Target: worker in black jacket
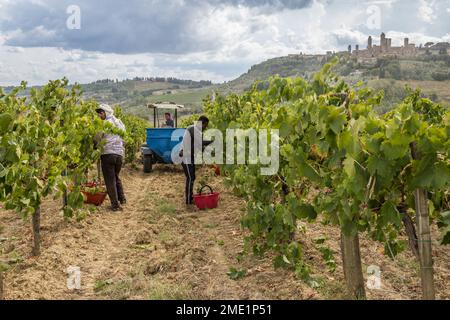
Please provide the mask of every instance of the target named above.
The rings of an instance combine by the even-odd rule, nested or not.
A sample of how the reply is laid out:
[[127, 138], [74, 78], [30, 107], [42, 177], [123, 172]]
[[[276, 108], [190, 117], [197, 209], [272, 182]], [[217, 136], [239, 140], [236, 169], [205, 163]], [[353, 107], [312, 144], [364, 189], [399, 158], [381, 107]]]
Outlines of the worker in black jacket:
[[180, 154], [182, 158], [182, 165], [186, 178], [186, 186], [185, 190], [186, 202], [187, 205], [193, 205], [193, 190], [194, 184], [196, 177], [195, 162], [197, 154], [203, 151], [206, 146], [212, 143], [212, 141], [203, 141], [203, 133], [207, 128], [209, 123], [209, 119], [205, 116], [201, 116], [198, 121], [197, 125], [192, 125], [187, 128], [183, 138], [182, 149]]

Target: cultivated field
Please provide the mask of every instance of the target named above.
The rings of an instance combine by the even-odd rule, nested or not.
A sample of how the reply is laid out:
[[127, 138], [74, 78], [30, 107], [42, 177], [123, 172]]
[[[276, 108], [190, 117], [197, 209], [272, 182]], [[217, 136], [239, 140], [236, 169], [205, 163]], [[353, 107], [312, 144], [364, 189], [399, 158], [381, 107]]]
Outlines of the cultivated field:
[[[154, 173], [146, 175], [139, 170], [127, 167], [122, 174], [129, 201], [123, 213], [110, 213], [105, 205], [81, 222], [65, 221], [59, 211], [61, 204], [60, 199], [44, 201], [43, 208], [46, 213], [42, 218], [42, 254], [37, 258], [30, 258], [30, 247], [32, 236], [29, 222], [21, 220], [15, 212], [0, 210], [0, 259], [8, 264], [10, 268], [6, 275], [5, 283], [6, 299], [339, 299], [346, 298], [339, 244], [339, 229], [319, 224], [300, 223], [296, 236], [304, 246], [304, 258], [312, 268], [313, 276], [323, 280], [324, 284], [314, 289], [297, 279], [291, 271], [274, 270], [271, 257], [257, 258], [250, 254], [242, 256], [244, 233], [240, 226], [240, 219], [245, 209], [244, 202], [224, 188], [222, 177], [210, 177], [209, 182], [222, 196], [219, 209], [202, 212], [186, 210], [183, 202], [184, 176], [180, 168], [169, 166], [157, 166]], [[363, 269], [374, 263], [382, 268], [382, 290], [368, 290], [368, 299], [421, 299], [419, 269], [414, 257], [407, 251], [392, 260], [383, 254], [383, 246], [370, 240], [362, 233], [361, 240]], [[445, 247], [436, 245], [433, 252], [435, 263], [437, 296], [441, 299], [450, 299], [450, 253]], [[335, 272], [329, 272], [314, 239], [326, 237], [326, 244], [334, 251], [337, 267]], [[66, 286], [67, 277], [66, 270], [70, 266], [80, 266], [82, 274], [82, 291], [69, 291]], [[198, 177], [211, 176], [211, 169], [205, 167], [199, 172]], [[246, 272], [235, 280], [231, 278], [240, 272]], [[231, 268], [237, 269], [234, 273], [228, 274]], [[438, 236], [435, 229], [433, 235]]]

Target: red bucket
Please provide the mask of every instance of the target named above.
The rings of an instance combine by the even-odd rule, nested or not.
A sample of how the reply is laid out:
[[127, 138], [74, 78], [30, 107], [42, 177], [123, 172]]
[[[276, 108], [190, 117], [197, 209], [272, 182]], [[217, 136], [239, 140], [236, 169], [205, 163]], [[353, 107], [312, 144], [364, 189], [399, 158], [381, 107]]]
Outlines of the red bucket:
[[[81, 191], [85, 196], [85, 203], [87, 204], [91, 204], [97, 206], [101, 206], [105, 200], [107, 195], [108, 194], [104, 192], [92, 193], [87, 192], [82, 189]], [[90, 188], [94, 188], [99, 186], [99, 184], [95, 182], [91, 182], [83, 185], [83, 187]]]
[[[195, 204], [200, 210], [213, 209], [218, 207], [219, 197], [220, 199], [220, 194], [218, 193], [214, 193], [211, 187], [207, 185], [206, 185], [201, 188], [199, 193], [198, 195], [194, 195], [194, 202]], [[209, 188], [211, 193], [207, 194], [202, 193], [204, 188]]]

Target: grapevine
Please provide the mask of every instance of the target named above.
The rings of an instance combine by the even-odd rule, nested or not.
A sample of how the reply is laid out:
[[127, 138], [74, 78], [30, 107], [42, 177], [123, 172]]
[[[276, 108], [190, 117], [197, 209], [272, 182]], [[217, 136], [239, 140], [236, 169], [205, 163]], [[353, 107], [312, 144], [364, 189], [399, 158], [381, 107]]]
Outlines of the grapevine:
[[96, 102], [85, 102], [80, 99], [81, 93], [77, 85], [68, 90], [68, 79], [63, 80], [51, 81], [41, 89], [32, 89], [29, 98], [20, 98], [18, 93], [26, 87], [25, 83], [6, 95], [0, 90], [0, 202], [4, 203], [6, 209], [15, 210], [25, 219], [32, 215], [34, 240], [33, 255], [40, 254], [40, 218], [42, 201], [48, 196], [61, 197], [63, 193], [67, 192], [67, 205], [62, 208], [65, 217], [69, 218], [78, 215], [83, 205], [83, 198], [80, 187], [84, 174], [100, 156], [100, 149], [94, 149], [93, 138], [100, 131], [114, 132], [112, 128], [99, 119], [95, 112]]
[[[268, 250], [276, 251], [275, 266], [293, 268], [298, 275], [310, 283], [309, 269], [302, 258], [301, 246], [295, 236], [298, 220], [320, 221], [340, 227], [342, 234], [342, 252], [348, 291], [356, 298], [365, 298], [358, 235], [365, 232], [372, 238], [385, 244], [385, 252], [392, 257], [405, 248], [405, 243], [398, 238], [403, 231], [403, 222], [416, 219], [415, 191], [426, 190], [432, 221], [448, 208], [448, 193], [450, 177], [449, 111], [414, 92], [386, 115], [379, 115], [373, 110], [382, 102], [382, 94], [363, 87], [359, 84], [353, 88], [332, 73], [332, 64], [328, 64], [310, 80], [273, 77], [267, 90], [259, 90], [257, 85], [242, 95], [217, 96], [215, 101], [205, 101], [205, 109], [215, 127], [224, 130], [228, 128], [280, 129], [280, 170], [277, 176], [260, 176], [260, 165], [225, 166], [228, 184], [247, 201], [247, 212], [242, 221], [243, 226], [252, 232], [247, 242], [259, 256]], [[442, 229], [447, 230], [442, 239], [448, 239], [448, 214], [438, 220]], [[420, 157], [413, 156], [415, 151]]]

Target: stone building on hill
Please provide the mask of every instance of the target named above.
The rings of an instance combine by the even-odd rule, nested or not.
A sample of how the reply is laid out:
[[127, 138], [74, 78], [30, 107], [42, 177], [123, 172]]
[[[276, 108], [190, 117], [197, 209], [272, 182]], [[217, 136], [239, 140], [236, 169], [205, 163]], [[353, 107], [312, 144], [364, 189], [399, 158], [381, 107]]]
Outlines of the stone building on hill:
[[355, 46], [355, 50], [351, 50], [352, 46], [350, 44], [347, 51], [353, 56], [364, 62], [365, 61], [369, 62], [379, 57], [413, 57], [425, 54], [431, 55], [436, 54], [446, 54], [450, 55], [450, 43], [443, 42], [435, 44], [431, 43], [427, 43], [424, 47], [421, 46], [417, 47], [414, 43], [410, 43], [408, 38], [404, 38], [402, 46], [397, 47], [392, 45], [392, 38], [387, 38], [385, 33], [381, 33], [380, 38], [379, 45], [375, 45], [372, 36], [369, 36], [367, 43], [367, 49], [360, 50], [358, 45]]

